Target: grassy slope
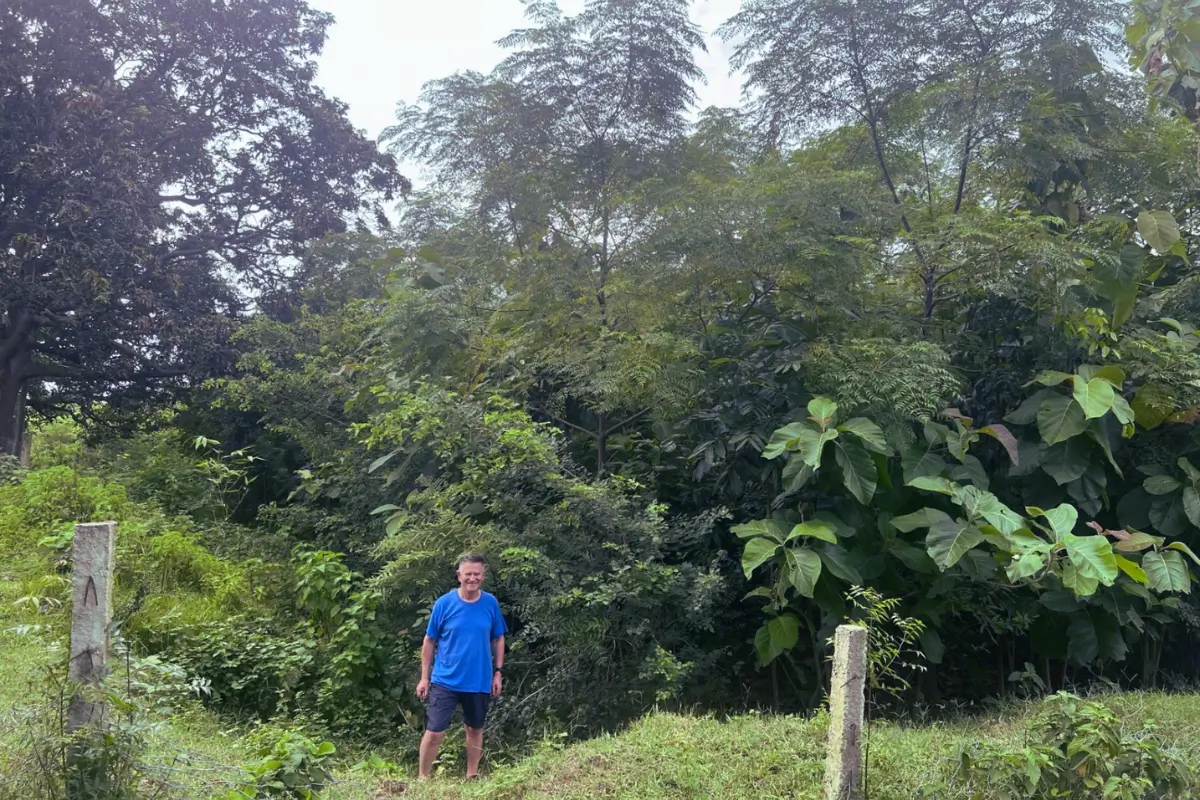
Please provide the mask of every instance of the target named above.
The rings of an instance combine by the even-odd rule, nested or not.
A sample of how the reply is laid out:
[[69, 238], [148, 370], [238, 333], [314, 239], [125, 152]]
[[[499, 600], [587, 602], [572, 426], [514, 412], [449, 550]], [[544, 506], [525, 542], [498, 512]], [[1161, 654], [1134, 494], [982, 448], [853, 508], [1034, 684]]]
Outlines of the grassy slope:
[[[426, 800], [438, 798], [680, 798], [819, 798], [825, 730], [821, 720], [749, 715], [727, 720], [653, 713], [623, 732], [560, 749], [550, 749], [513, 764], [495, 766], [486, 781], [468, 784], [451, 775], [420, 784], [400, 775], [389, 781], [339, 770], [339, 782], [322, 795], [330, 800], [359, 800], [396, 796]], [[870, 781], [873, 800], [911, 799], [914, 790], [937, 779], [943, 760], [961, 744], [983, 738], [1021, 740], [1030, 706], [1012, 705], [981, 718], [921, 726], [873, 725], [870, 736]], [[62, 660], [64, 615], [38, 616], [12, 602], [29, 591], [28, 577], [45, 569], [35, 558], [0, 558], [0, 755], [16, 743], [15, 716], [28, 701], [33, 680], [44, 666]], [[213, 798], [227, 794], [238, 775], [237, 766], [255, 758], [242, 736], [216, 716], [198, 708], [164, 723], [151, 737], [153, 762], [173, 766], [168, 773], [176, 797]], [[1154, 718], [1165, 736], [1194, 758], [1200, 758], [1200, 695], [1125, 694], [1108, 700], [1133, 726]], [[16, 625], [57, 621], [56, 631], [20, 635], [8, 631]]]
[[[746, 716], [727, 721], [663, 714], [648, 716], [620, 735], [600, 738], [494, 770], [488, 781], [472, 785], [449, 779], [436, 779], [426, 784], [410, 784], [402, 797], [424, 800], [451, 798], [644, 798], [819, 798], [823, 771], [824, 724], [788, 717]], [[869, 778], [872, 800], [911, 799], [915, 790], [937, 781], [945, 761], [959, 745], [985, 738], [1020, 742], [1031, 706], [1014, 704], [1005, 711], [989, 713], [986, 717], [918, 727], [878, 724], [871, 728]], [[1128, 694], [1110, 697], [1109, 704], [1134, 726], [1155, 718], [1166, 738], [1193, 757], [1200, 757], [1200, 695]]]

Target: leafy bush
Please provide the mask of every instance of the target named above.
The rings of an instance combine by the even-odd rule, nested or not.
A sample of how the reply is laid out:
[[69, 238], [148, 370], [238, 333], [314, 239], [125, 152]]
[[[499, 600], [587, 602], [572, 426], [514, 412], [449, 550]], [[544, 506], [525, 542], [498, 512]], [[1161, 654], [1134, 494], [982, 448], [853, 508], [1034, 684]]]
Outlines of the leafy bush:
[[6, 454], [0, 454], [0, 485], [12, 485], [20, 482], [24, 475], [25, 471], [17, 457]]
[[250, 781], [227, 796], [225, 800], [250, 800], [254, 798], [294, 798], [298, 800], [309, 800], [319, 794], [333, 779], [326, 762], [337, 751], [333, 744], [327, 741], [317, 744], [301, 734], [293, 731], [285, 731], [274, 742], [262, 747], [261, 760], [244, 768], [249, 774]]
[[309, 680], [313, 667], [315, 644], [297, 630], [279, 624], [278, 620], [259, 618], [234, 618], [227, 620], [192, 625], [181, 629], [166, 652], [168, 659], [183, 666], [191, 676], [205, 680], [210, 690], [208, 699], [221, 708], [255, 715], [261, 719], [269, 719], [292, 700], [300, 687]]
[[961, 750], [955, 780], [975, 800], [995, 797], [1034, 800], [1086, 800], [1103, 797], [1107, 800], [1138, 800], [1142, 798], [1188, 798], [1196, 780], [1183, 759], [1160, 742], [1150, 722], [1133, 736], [1123, 730], [1118, 717], [1102, 703], [1084, 700], [1064, 692], [1047, 699], [1045, 712], [1031, 727], [1032, 740], [1019, 749], [993, 744], [980, 744]]
[[398, 716], [403, 679], [393, 671], [394, 654], [376, 619], [380, 593], [361, 587], [362, 578], [349, 571], [338, 554], [299, 550], [293, 560], [295, 605], [299, 616], [289, 625], [278, 618], [242, 617], [179, 626], [168, 649], [169, 657], [184, 666], [190, 675], [208, 682], [210, 701], [223, 708], [268, 719], [280, 713], [303, 714], [334, 730], [365, 732], [388, 729], [386, 723]]
[[72, 523], [121, 519], [133, 509], [123, 486], [80, 474], [70, 467], [58, 466], [29, 472], [20, 483], [0, 487], [0, 541], [17, 551], [31, 547], [42, 537], [59, 531], [63, 523]]

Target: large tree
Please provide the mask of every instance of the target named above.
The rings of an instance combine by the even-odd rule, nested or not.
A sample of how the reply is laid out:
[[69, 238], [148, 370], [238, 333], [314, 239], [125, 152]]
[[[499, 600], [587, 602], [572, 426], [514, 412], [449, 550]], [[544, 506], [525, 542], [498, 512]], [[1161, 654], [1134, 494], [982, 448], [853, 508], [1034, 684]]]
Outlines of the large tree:
[[491, 74], [462, 73], [426, 85], [419, 105], [401, 105], [398, 124], [385, 135], [405, 156], [425, 162], [432, 170], [436, 187], [470, 197], [469, 225], [480, 235], [484, 257], [468, 256], [469, 270], [488, 259], [497, 278], [488, 308], [505, 310], [494, 327], [507, 342], [488, 368], [508, 385], [524, 385], [535, 413], [575, 432], [592, 452], [583, 457], [604, 473], [610, 439], [666, 403], [658, 380], [681, 355], [677, 342], [640, 336], [653, 316], [636, 287], [649, 258], [644, 248], [665, 188], [675, 177], [696, 81], [702, 78], [692, 52], [703, 47], [703, 37], [689, 15], [691, 0], [589, 0], [579, 15], [565, 15], [553, 0], [526, 0], [528, 25], [500, 41], [512, 51]]
[[324, 95], [314, 83], [317, 57], [333, 19], [296, 0], [7, 0], [0, 7], [0, 452], [15, 451], [26, 405], [46, 413], [62, 408], [129, 403], [190, 383], [226, 365], [225, 343], [239, 313], [254, 297], [281, 287], [306, 244], [329, 232], [384, 219], [377, 204], [408, 188], [393, 162], [348, 123], [345, 105]]

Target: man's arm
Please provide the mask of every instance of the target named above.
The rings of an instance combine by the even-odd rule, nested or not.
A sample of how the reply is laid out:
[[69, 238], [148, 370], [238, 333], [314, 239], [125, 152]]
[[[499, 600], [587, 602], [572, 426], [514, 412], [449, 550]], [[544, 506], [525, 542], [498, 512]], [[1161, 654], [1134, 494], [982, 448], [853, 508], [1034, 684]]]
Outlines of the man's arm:
[[493, 696], [500, 696], [502, 689], [502, 676], [500, 671], [503, 666], [505, 655], [505, 639], [503, 635], [492, 640], [492, 660], [494, 671], [493, 675], [492, 690]]
[[416, 688], [416, 692], [419, 699], [424, 700], [428, 694], [430, 677], [436, 646], [436, 640], [427, 635], [424, 638], [421, 653], [421, 679]]

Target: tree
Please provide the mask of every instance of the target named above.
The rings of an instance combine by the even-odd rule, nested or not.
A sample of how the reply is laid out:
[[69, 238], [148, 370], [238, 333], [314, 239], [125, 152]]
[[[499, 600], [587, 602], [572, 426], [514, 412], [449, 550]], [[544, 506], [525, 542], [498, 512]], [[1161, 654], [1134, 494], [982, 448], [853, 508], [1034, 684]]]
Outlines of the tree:
[[524, 385], [535, 413], [587, 439], [597, 474], [605, 471], [609, 439], [650, 414], [661, 399], [650, 386], [685, 349], [667, 337], [644, 337], [638, 330], [653, 324], [653, 313], [635, 290], [647, 257], [642, 246], [653, 227], [664, 184], [672, 178], [694, 94], [692, 83], [702, 76], [691, 55], [704, 41], [688, 14], [691, 0], [591, 0], [577, 16], [565, 16], [554, 2], [532, 0], [526, 4], [531, 26], [508, 35], [501, 43], [514, 51], [489, 75], [468, 72], [430, 83], [424, 90], [421, 106], [401, 106], [398, 124], [385, 135], [405, 155], [431, 164], [440, 188], [465, 185], [471, 193], [469, 226], [487, 245], [465, 257], [476, 266], [486, 260], [494, 283], [487, 307], [505, 317], [495, 333], [506, 338], [505, 358], [487, 367], [493, 377]]
[[393, 161], [349, 125], [343, 105], [314, 86], [315, 62], [333, 18], [310, 9], [302, 0], [168, 0], [152, 3], [100, 0], [10, 0], [0, 10], [0, 450], [13, 453], [21, 434], [25, 407], [47, 415], [70, 407], [129, 406], [192, 384], [231, 365], [226, 343], [238, 317], [259, 294], [286, 286], [291, 266], [309, 243], [328, 232], [383, 219], [378, 202], [408, 188]]
[[[859, 129], [878, 178], [892, 198], [901, 245], [900, 258], [916, 274], [923, 333], [928, 334], [939, 304], [958, 294], [947, 280], [963, 278], [962, 238], [956, 236], [948, 220], [996, 198], [984, 184], [972, 198], [970, 174], [987, 146], [1002, 142], [1023, 129], [1031, 102], [1049, 89], [1037, 68], [1048, 60], [1063, 62], [1063, 52], [1095, 63], [1094, 52], [1112, 47], [1112, 29], [1121, 14], [1111, 0], [1041, 3], [1024, 0], [931, 0], [914, 4], [884, 0], [752, 0], [722, 28], [727, 38], [738, 40], [734, 64], [748, 68], [748, 90], [755, 93], [751, 110], [773, 141], [794, 141], [798, 134], [820, 130], [833, 122]], [[1015, 241], [1024, 238], [1029, 231], [1012, 231]], [[1056, 115], [1072, 108], [1059, 102]], [[1005, 253], [992, 242], [994, 254]]]

